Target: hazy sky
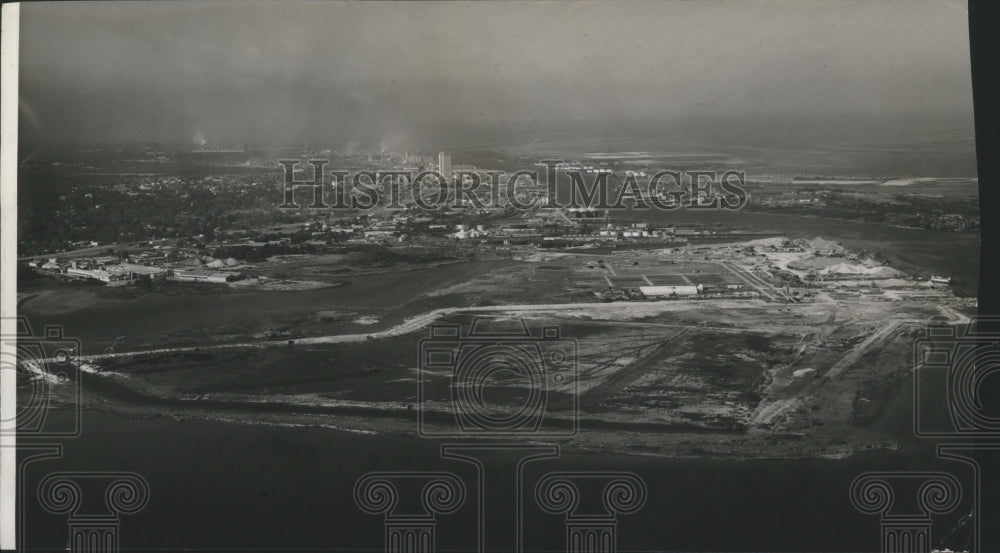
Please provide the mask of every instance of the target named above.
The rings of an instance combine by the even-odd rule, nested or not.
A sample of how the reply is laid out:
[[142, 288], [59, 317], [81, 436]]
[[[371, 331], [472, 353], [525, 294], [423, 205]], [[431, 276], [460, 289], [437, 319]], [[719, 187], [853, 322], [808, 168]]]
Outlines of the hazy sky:
[[925, 112], [972, 112], [966, 7], [963, 1], [786, 1], [652, 2], [196, 2], [27, 3], [21, 7], [21, 122], [24, 139], [91, 141], [151, 140], [265, 143], [379, 141], [388, 146], [413, 147], [421, 138], [453, 128], [487, 129], [546, 123], [575, 123], [609, 131], [616, 122], [713, 118], [851, 114], [874, 118]]

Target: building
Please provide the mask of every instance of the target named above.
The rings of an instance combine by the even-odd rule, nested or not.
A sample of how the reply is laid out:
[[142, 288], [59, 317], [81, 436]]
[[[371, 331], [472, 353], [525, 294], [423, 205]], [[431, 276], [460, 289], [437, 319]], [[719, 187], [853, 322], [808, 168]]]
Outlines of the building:
[[458, 231], [451, 235], [452, 236], [458, 239], [480, 238], [488, 235], [487, 231], [480, 229], [468, 229], [462, 228], [458, 230]]
[[537, 232], [536, 228], [525, 225], [519, 225], [515, 224], [510, 226], [500, 228], [501, 232], [509, 234], [533, 234]]
[[703, 291], [703, 286], [699, 285], [695, 286], [691, 285], [680, 285], [676, 286], [643, 286], [639, 288], [641, 293], [645, 296], [650, 297], [659, 297], [675, 295], [678, 296], [686, 296], [697, 295]]
[[130, 278], [134, 279], [139, 278], [148, 278], [153, 279], [164, 278], [170, 274], [170, 270], [165, 268], [131, 263], [123, 263], [113, 267], [116, 272], [121, 272], [128, 273]]
[[120, 273], [114, 273], [99, 269], [83, 269], [75, 267], [71, 267], [66, 270], [66, 275], [98, 280], [102, 282], [109, 283], [113, 281], [128, 280], [128, 276]]
[[434, 163], [435, 159], [433, 154], [424, 154], [420, 153], [406, 152], [404, 156], [404, 163], [410, 164], [414, 164], [422, 169], [423, 167]]
[[444, 152], [438, 153], [438, 171], [444, 178], [447, 183], [451, 183], [452, 177], [451, 156]]
[[198, 282], [221, 283], [226, 283], [233, 275], [226, 273], [220, 273], [205, 269], [176, 269], [173, 274], [174, 278], [177, 280]]

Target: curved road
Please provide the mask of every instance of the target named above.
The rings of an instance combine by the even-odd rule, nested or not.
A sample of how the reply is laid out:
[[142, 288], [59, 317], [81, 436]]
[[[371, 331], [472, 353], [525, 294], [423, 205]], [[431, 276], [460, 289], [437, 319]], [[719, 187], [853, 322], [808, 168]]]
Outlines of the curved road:
[[[104, 359], [129, 357], [154, 354], [218, 350], [232, 348], [242, 348], [257, 347], [261, 348], [287, 346], [290, 341], [296, 344], [327, 344], [360, 342], [371, 339], [400, 336], [420, 329], [447, 315], [465, 312], [555, 311], [562, 311], [580, 309], [599, 309], [620, 308], [629, 306], [658, 305], [711, 301], [709, 300], [665, 300], [653, 302], [636, 302], [626, 301], [612, 302], [506, 305], [470, 307], [442, 308], [408, 319], [393, 327], [381, 331], [359, 334], [346, 334], [287, 339], [198, 346], [189, 346], [151, 349], [123, 352], [108, 353], [80, 356], [77, 361], [98, 361]], [[755, 300], [741, 300], [748, 303]]]

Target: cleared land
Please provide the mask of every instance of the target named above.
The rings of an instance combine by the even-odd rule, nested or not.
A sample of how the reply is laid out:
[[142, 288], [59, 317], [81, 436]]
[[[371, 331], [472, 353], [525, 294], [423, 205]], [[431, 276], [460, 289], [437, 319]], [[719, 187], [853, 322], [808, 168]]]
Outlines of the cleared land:
[[[457, 398], [474, 397], [491, 417], [516, 416], [532, 398], [545, 398], [539, 414], [549, 429], [581, 428], [577, 435], [544, 437], [574, 449], [666, 455], [805, 456], [848, 454], [859, 449], [889, 446], [899, 439], [886, 406], [907, 386], [914, 333], [935, 315], [959, 322], [962, 302], [920, 282], [887, 283], [810, 281], [788, 266], [817, 255], [788, 245], [738, 245], [609, 257], [530, 253], [517, 263], [465, 270], [464, 275], [412, 293], [396, 309], [339, 301], [294, 306], [300, 321], [288, 324], [279, 335], [234, 333], [230, 340], [205, 339], [191, 343], [168, 343], [144, 353], [102, 352], [85, 362], [86, 405], [126, 412], [243, 420], [283, 424], [312, 424], [365, 431], [414, 433], [419, 412], [424, 412], [431, 427], [447, 430], [462, 409]], [[526, 347], [527, 364], [545, 373], [536, 381], [512, 370], [489, 372], [471, 384], [461, 370], [469, 360], [465, 337], [451, 346], [452, 362], [430, 367], [420, 352], [430, 324], [453, 324], [467, 331], [477, 318], [499, 327], [524, 321], [532, 336], [491, 338], [488, 344]], [[602, 302], [599, 297], [608, 289], [656, 279], [660, 282], [694, 282], [708, 286], [741, 283], [758, 297]], [[554, 344], [572, 344], [572, 354], [555, 360], [545, 357]], [[558, 327], [560, 336], [545, 341], [541, 328]], [[334, 294], [336, 289], [295, 294]]]

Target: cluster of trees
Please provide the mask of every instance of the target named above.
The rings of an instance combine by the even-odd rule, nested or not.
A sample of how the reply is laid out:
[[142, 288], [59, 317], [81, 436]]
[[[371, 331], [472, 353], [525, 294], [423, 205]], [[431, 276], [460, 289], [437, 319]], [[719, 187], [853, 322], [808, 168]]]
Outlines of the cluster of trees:
[[213, 257], [225, 259], [231, 257], [238, 260], [250, 262], [262, 261], [272, 256], [308, 253], [316, 253], [325, 248], [309, 244], [275, 243], [270, 243], [260, 246], [239, 245], [218, 247], [212, 253]]
[[[888, 224], [938, 230], [959, 230], [978, 228], [978, 201], [974, 198], [923, 198], [911, 195], [896, 194], [890, 203], [880, 196], [873, 196], [870, 200], [857, 196], [833, 192], [825, 196], [823, 205], [811, 204], [803, 204], [793, 208], [798, 212], [836, 219]], [[755, 204], [751, 201], [748, 205], [754, 208], [767, 211], [785, 211], [790, 208]], [[943, 218], [947, 214], [958, 214], [964, 221], [957, 228], [954, 221]]]
[[117, 177], [109, 181], [86, 175], [75, 175], [70, 172], [44, 168], [25, 171], [20, 177], [18, 211], [20, 249], [22, 254], [34, 254], [67, 249], [73, 242], [94, 240], [102, 243], [203, 235], [210, 240], [216, 229], [235, 228], [251, 228], [292, 220], [292, 213], [275, 208], [276, 202], [273, 189], [265, 186], [251, 186], [235, 177], [226, 184], [207, 185], [197, 180], [140, 190], [135, 186], [140, 177]]
[[359, 244], [340, 249], [341, 252], [350, 253], [352, 262], [363, 266], [385, 266], [402, 263], [419, 264], [453, 259], [452, 256], [443, 251], [428, 249], [392, 249], [383, 245]]

